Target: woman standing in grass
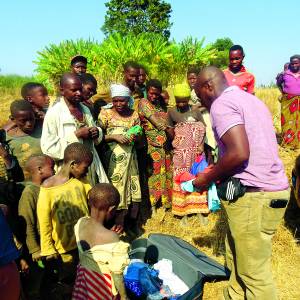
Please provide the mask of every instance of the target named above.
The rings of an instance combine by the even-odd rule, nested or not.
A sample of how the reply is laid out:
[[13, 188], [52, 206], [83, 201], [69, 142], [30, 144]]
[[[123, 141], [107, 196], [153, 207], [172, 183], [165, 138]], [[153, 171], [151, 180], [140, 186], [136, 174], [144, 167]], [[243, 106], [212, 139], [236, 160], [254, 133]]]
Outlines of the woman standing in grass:
[[[190, 172], [192, 165], [196, 160], [204, 151], [205, 132], [206, 130], [204, 121], [199, 107], [190, 105], [191, 91], [188, 85], [184, 84], [177, 84], [174, 88], [174, 94], [176, 102], [176, 107], [168, 109], [168, 120], [169, 132], [173, 139], [173, 145], [174, 149], [173, 158], [173, 181], [172, 204], [172, 213], [176, 215], [184, 217], [182, 222], [185, 222], [187, 215], [196, 213], [199, 214], [205, 214], [209, 212], [208, 208], [206, 191], [202, 193], [198, 192], [188, 193], [181, 190], [180, 185], [174, 180], [176, 176], [184, 172]], [[204, 220], [201, 215], [201, 219]]]
[[166, 108], [164, 104], [161, 100], [162, 85], [161, 82], [155, 79], [152, 79], [147, 82], [146, 88], [147, 94], [147, 99], [142, 99], [139, 104], [139, 114], [143, 128], [144, 128], [148, 145], [148, 181], [150, 200], [153, 212], [155, 211], [155, 206], [160, 199], [164, 208], [169, 208], [171, 201], [171, 185], [172, 187], [171, 158], [170, 154], [166, 148], [166, 144], [167, 138], [165, 130], [166, 130]]
[[294, 148], [299, 148], [300, 144], [300, 127], [298, 121], [300, 116], [299, 112], [300, 96], [300, 55], [295, 55], [290, 58], [290, 62], [288, 70], [285, 71], [282, 76], [278, 77], [277, 84], [282, 92], [281, 105], [281, 122], [282, 128], [283, 142], [288, 146]]
[[129, 226], [135, 227], [141, 200], [141, 193], [139, 181], [139, 176], [136, 150], [134, 146], [134, 137], [129, 137], [126, 135], [129, 129], [141, 123], [137, 112], [129, 108], [130, 92], [129, 88], [121, 84], [111, 84], [111, 92], [113, 107], [101, 110], [99, 117], [99, 122], [101, 127], [105, 133], [105, 141], [107, 144], [107, 149], [104, 156], [107, 161], [108, 177], [111, 182], [117, 189], [120, 194], [120, 204], [118, 205], [115, 223], [123, 230], [125, 218], [127, 216]]

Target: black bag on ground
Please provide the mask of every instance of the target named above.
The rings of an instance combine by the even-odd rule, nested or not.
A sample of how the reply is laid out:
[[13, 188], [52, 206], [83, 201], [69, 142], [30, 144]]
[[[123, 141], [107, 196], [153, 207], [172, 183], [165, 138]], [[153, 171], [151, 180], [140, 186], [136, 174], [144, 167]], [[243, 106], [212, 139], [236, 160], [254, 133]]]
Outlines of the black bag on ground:
[[220, 199], [230, 201], [234, 201], [241, 197], [245, 195], [246, 190], [246, 186], [245, 186], [241, 183], [240, 179], [233, 177], [231, 177], [217, 185], [217, 193]]
[[227, 268], [207, 256], [196, 248], [181, 239], [174, 236], [162, 234], [150, 234], [148, 238], [140, 238], [133, 241], [131, 245], [131, 250], [128, 255], [132, 259], [142, 259], [149, 264], [154, 264], [158, 261], [164, 258], [171, 260], [173, 264], [173, 271], [180, 279], [184, 281], [189, 288], [188, 292], [178, 298], [178, 300], [198, 300], [202, 299], [204, 281], [220, 280], [229, 279], [229, 272]]

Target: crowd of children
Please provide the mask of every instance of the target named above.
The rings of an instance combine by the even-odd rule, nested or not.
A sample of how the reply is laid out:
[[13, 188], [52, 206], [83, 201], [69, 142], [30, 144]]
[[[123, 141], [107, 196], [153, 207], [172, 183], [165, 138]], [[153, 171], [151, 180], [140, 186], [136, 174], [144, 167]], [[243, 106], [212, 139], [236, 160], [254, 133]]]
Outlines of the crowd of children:
[[[139, 236], [139, 217], [144, 218], [141, 214], [141, 203], [149, 203], [153, 216], [160, 202], [164, 209], [170, 209], [174, 215], [183, 217], [182, 225], [186, 224], [188, 214], [199, 214], [203, 224], [207, 223], [209, 210], [206, 190], [187, 192], [181, 188], [178, 175], [189, 173], [194, 163], [203, 160], [212, 165], [217, 151], [207, 110], [201, 104], [194, 91], [194, 87], [199, 70], [192, 68], [187, 73], [187, 84], [176, 84], [172, 91], [163, 90], [161, 82], [156, 79], [147, 80], [147, 70], [135, 62], [127, 62], [124, 66], [124, 82], [110, 85], [111, 101], [92, 101], [92, 97], [97, 94], [97, 81], [93, 75], [87, 73], [87, 59], [79, 55], [71, 60], [71, 73], [62, 74], [59, 87], [60, 95], [49, 108], [48, 90], [40, 83], [26, 83], [21, 92], [23, 99], [13, 101], [10, 108], [11, 116], [3, 128], [0, 147], [1, 207], [5, 213], [19, 249], [13, 251], [19, 255], [19, 267], [22, 273], [22, 298], [27, 299], [71, 299], [86, 299], [127, 299], [122, 274], [128, 260], [128, 244], [120, 240], [119, 235], [125, 232], [130, 239]], [[169, 92], [175, 97], [175, 103], [171, 108]], [[9, 299], [18, 299], [12, 295]]]

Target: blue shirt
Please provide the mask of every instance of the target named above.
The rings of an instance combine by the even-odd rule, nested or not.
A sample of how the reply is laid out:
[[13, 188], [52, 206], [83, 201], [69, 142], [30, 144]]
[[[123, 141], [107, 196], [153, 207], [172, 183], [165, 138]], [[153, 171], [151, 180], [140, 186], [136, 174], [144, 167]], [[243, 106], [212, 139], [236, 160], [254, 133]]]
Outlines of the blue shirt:
[[19, 257], [20, 253], [17, 249], [14, 242], [12, 232], [9, 226], [1, 209], [0, 210], [0, 266], [3, 266], [13, 261]]

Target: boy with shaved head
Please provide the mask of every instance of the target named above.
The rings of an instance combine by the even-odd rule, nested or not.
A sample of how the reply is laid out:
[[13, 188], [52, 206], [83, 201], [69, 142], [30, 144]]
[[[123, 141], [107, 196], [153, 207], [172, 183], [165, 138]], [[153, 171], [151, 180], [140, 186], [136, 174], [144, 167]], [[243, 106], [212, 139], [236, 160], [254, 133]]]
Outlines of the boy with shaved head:
[[220, 156], [218, 161], [208, 173], [199, 174], [195, 180], [190, 182], [191, 186], [199, 188], [221, 180], [218, 191], [228, 218], [229, 230], [226, 241], [226, 262], [231, 272], [228, 286], [224, 291], [224, 299], [277, 299], [276, 291], [271, 274], [271, 263], [272, 239], [283, 216], [290, 195], [289, 190], [289, 184], [285, 174], [283, 164], [279, 157], [277, 143], [271, 115], [264, 103], [254, 96], [240, 89], [236, 86], [229, 86], [222, 71], [215, 67], [206, 67], [200, 73], [195, 88], [196, 94], [201, 100], [203, 105], [209, 110], [213, 128], [220, 151]]
[[45, 293], [46, 276], [44, 276], [44, 270], [38, 266], [38, 261], [42, 258], [41, 256], [39, 228], [37, 218], [37, 203], [41, 184], [48, 178], [54, 175], [54, 161], [49, 156], [43, 155], [39, 155], [30, 157], [26, 164], [26, 168], [31, 177], [29, 182], [27, 182], [20, 199], [18, 208], [22, 241], [23, 245], [25, 246], [23, 252], [24, 257], [29, 264], [30, 271], [26, 278], [23, 281], [24, 292], [29, 299], [38, 299], [42, 298], [42, 294]]
[[86, 106], [82, 104], [83, 98], [82, 83], [78, 75], [71, 73], [65, 73], [60, 80], [60, 88], [61, 96], [55, 104], [48, 110], [44, 120], [43, 129], [41, 140], [41, 147], [44, 154], [48, 155], [54, 159], [58, 168], [62, 163], [64, 155], [64, 151], [68, 145], [74, 142], [79, 142], [84, 144], [90, 149], [93, 154], [93, 162], [89, 170], [88, 177], [89, 181], [93, 185], [98, 182], [108, 182], [108, 180], [98, 155], [95, 149], [95, 144], [99, 144], [102, 139], [102, 129], [96, 126], [90, 111]]
[[71, 288], [75, 279], [76, 267], [78, 260], [78, 256], [74, 230], [74, 226], [79, 218], [88, 215], [87, 194], [91, 186], [83, 181], [93, 160], [93, 155], [87, 146], [78, 142], [76, 142], [67, 146], [64, 153], [63, 165], [58, 173], [44, 181], [41, 187], [37, 205], [37, 213], [40, 230], [41, 244], [41, 256], [45, 257], [47, 265], [51, 264], [53, 269], [57, 270], [59, 282], [65, 285], [66, 289], [63, 293], [67, 291], [71, 295]]

